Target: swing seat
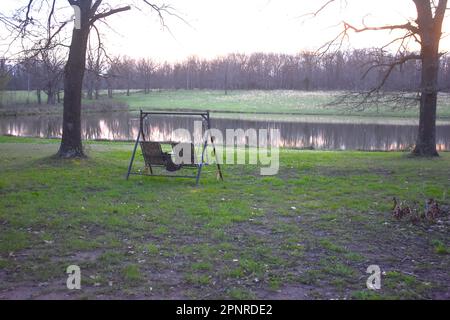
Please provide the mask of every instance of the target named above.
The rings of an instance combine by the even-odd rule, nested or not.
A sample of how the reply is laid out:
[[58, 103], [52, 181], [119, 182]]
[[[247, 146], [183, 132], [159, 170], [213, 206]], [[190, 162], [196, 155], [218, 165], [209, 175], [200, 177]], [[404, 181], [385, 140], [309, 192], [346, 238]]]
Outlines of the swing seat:
[[167, 171], [172, 172], [180, 170], [182, 168], [182, 164], [176, 164], [173, 162], [171, 154], [163, 151], [161, 145], [162, 144], [158, 142], [144, 141], [140, 142], [142, 153], [144, 158], [145, 164], [147, 167], [151, 168], [152, 165], [160, 165], [165, 167]]

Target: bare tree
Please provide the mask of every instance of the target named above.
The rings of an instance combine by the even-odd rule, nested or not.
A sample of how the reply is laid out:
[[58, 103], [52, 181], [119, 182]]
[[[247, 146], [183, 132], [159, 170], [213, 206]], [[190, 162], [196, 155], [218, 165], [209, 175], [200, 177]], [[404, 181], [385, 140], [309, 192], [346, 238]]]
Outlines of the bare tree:
[[128, 57], [123, 57], [123, 58], [120, 62], [117, 67], [118, 71], [118, 75], [122, 80], [124, 84], [125, 82], [126, 94], [128, 96], [130, 96], [131, 92], [130, 93], [131, 90], [134, 86], [134, 82], [135, 78], [134, 77], [136, 73], [136, 64], [135, 60]]
[[60, 86], [63, 75], [64, 58], [55, 50], [48, 50], [40, 51], [40, 59], [39, 63], [41, 64], [40, 72], [38, 78], [41, 84], [41, 87], [47, 96], [47, 105], [55, 105], [57, 100], [58, 94], [60, 90]]
[[143, 86], [144, 91], [145, 95], [150, 93], [151, 85], [151, 78], [154, 71], [156, 67], [156, 65], [152, 60], [147, 58], [148, 59], [140, 59], [137, 63], [136, 68], [139, 75], [139, 79]]
[[[439, 90], [438, 81], [441, 52], [439, 52], [439, 46], [442, 35], [442, 26], [447, 8], [447, 0], [413, 0], [417, 14], [416, 19], [399, 24], [376, 26], [368, 26], [363, 23], [359, 28], [345, 21], [342, 23], [343, 29], [339, 35], [321, 48], [321, 52], [328, 52], [334, 45], [340, 49], [343, 42], [351, 32], [359, 33], [371, 31], [392, 31], [397, 30], [404, 31], [402, 36], [390, 40], [380, 50], [384, 50], [394, 44], [398, 44], [397, 52], [391, 59], [382, 61], [375, 59], [367, 69], [366, 74], [376, 69], [383, 69], [383, 75], [377, 85], [364, 94], [363, 103], [367, 103], [373, 96], [377, 102], [382, 94], [382, 89], [396, 68], [403, 65], [409, 61], [416, 60], [421, 62], [421, 79], [419, 88], [420, 114], [418, 135], [413, 154], [421, 156], [437, 156], [436, 143], [436, 118], [437, 96]], [[315, 12], [310, 14], [314, 17], [338, 0], [328, 0]], [[410, 52], [408, 45], [409, 39], [414, 41], [420, 45], [420, 52]]]
[[109, 59], [109, 65], [106, 72], [105, 77], [108, 95], [108, 98], [113, 98], [114, 89], [116, 89], [119, 76], [118, 77], [119, 72], [120, 58], [119, 56]]
[[225, 57], [223, 60], [224, 68], [224, 72], [223, 70], [224, 76], [224, 90], [225, 95], [228, 95], [229, 79], [229, 69], [230, 69], [229, 65], [229, 61], [228, 57]]
[[37, 104], [40, 105], [42, 104], [42, 93], [43, 85], [42, 76], [44, 73], [42, 65], [36, 57], [32, 58], [26, 58], [21, 61], [21, 64], [27, 74], [27, 80], [26, 88], [29, 93], [33, 87], [36, 93]]
[[[63, 133], [60, 147], [57, 155], [63, 158], [84, 157], [81, 136], [81, 105], [83, 81], [86, 64], [86, 56], [89, 34], [94, 27], [95, 23], [115, 14], [130, 10], [130, 5], [113, 7], [113, 1], [103, 0], [67, 0], [69, 5], [75, 9], [75, 27], [70, 38], [69, 52], [64, 71], [64, 98]], [[58, 17], [64, 10], [57, 6], [57, 0], [27, 0], [27, 5], [23, 8], [18, 9], [15, 15], [9, 19], [2, 16], [1, 22], [9, 29], [13, 29], [19, 33], [14, 39], [22, 42], [27, 35], [40, 51], [65, 44], [55, 41], [69, 22], [62, 22]], [[165, 13], [173, 15], [171, 7], [166, 5], [158, 6], [146, 0], [138, 1], [142, 6], [141, 11], [146, 7], [156, 12], [163, 23], [163, 17]], [[45, 39], [36, 41], [36, 33], [32, 32], [33, 27], [43, 27], [46, 31]], [[44, 9], [48, 8], [46, 18], [42, 18]]]
[[[100, 36], [98, 29], [94, 26], [95, 33], [95, 37], [89, 37], [88, 46], [87, 57], [87, 61], [86, 72], [84, 80], [85, 86], [87, 90], [87, 96], [90, 100], [94, 99], [94, 93], [96, 101], [99, 97], [99, 92], [102, 80], [106, 76], [104, 76], [106, 69], [108, 57]], [[92, 38], [97, 39], [93, 42]]]
[[8, 68], [6, 59], [0, 59], [0, 107], [2, 107], [3, 101], [3, 94], [5, 90], [10, 78]]
[[[190, 89], [243, 90], [247, 89], [270, 90], [284, 89], [293, 90], [342, 90], [350, 93], [341, 95], [339, 101], [350, 109], [355, 109], [362, 101], [363, 93], [371, 90], [381, 82], [385, 75], [385, 69], [378, 67], [367, 72], [367, 66], [387, 64], [396, 59], [394, 54], [376, 49], [357, 49], [324, 54], [321, 59], [315, 59], [313, 52], [304, 52], [295, 55], [266, 53], [259, 53], [257, 59], [249, 59], [254, 55], [232, 54], [211, 59], [199, 59], [193, 64], [190, 58], [173, 64], [166, 62], [159, 64], [148, 58], [137, 60], [119, 57], [109, 57], [100, 51], [100, 60], [96, 47], [92, 46], [88, 51], [84, 84], [88, 97], [97, 93], [101, 89], [108, 89], [110, 99], [114, 90], [120, 89], [125, 91], [135, 89], [148, 93], [152, 89], [186, 88], [186, 71], [190, 69]], [[420, 72], [421, 62], [417, 60], [410, 60], [393, 70], [383, 86], [383, 91], [373, 94], [360, 109], [378, 107], [377, 102], [395, 102], [396, 98], [399, 103], [389, 105], [393, 108], [405, 108], [408, 95], [411, 106], [417, 107], [417, 94], [413, 91], [420, 87]], [[33, 60], [26, 60], [18, 64], [8, 61], [9, 78], [8, 87], [11, 90], [45, 90], [47, 74], [39, 55]], [[441, 61], [441, 70], [439, 74], [439, 88], [448, 91], [450, 80], [450, 56], [442, 56]], [[400, 99], [398, 91], [403, 91], [405, 96]]]

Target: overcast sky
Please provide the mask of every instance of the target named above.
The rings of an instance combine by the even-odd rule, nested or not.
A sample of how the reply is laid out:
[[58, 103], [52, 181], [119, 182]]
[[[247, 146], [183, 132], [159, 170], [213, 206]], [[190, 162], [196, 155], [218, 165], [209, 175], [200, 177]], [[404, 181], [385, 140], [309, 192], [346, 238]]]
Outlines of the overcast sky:
[[[242, 52], [247, 53], [259, 51], [267, 52], [294, 53], [304, 50], [314, 50], [326, 41], [334, 37], [340, 29], [337, 24], [344, 20], [360, 25], [363, 18], [367, 25], [380, 25], [388, 23], [404, 23], [406, 19], [415, 17], [414, 5], [411, 0], [347, 0], [347, 6], [340, 5], [340, 1], [329, 7], [316, 18], [308, 18], [301, 16], [319, 8], [326, 0], [166, 0], [187, 23], [170, 16], [166, 22], [171, 31], [162, 29], [156, 15], [145, 15], [136, 9], [108, 18], [109, 27], [98, 24], [106, 37], [108, 46], [110, 52], [135, 57], [152, 57], [159, 60], [177, 61], [191, 55], [209, 58], [231, 52]], [[389, 38], [393, 38], [395, 34], [372, 32], [352, 36], [350, 44], [354, 47], [370, 47], [383, 44]], [[18, 0], [2, 0], [2, 10], [17, 6]], [[450, 40], [446, 37], [440, 46], [444, 50], [450, 49]], [[118, 4], [126, 4], [127, 0], [104, 0]], [[448, 31], [449, 21], [447, 21], [443, 30]]]

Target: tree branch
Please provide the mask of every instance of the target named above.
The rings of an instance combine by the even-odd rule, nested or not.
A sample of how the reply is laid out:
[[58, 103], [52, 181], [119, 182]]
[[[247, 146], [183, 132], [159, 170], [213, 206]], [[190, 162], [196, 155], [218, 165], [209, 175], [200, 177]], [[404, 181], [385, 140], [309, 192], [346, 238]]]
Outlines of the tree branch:
[[97, 21], [97, 20], [102, 19], [115, 14], [118, 13], [126, 11], [131, 10], [131, 7], [129, 6], [123, 6], [125, 7], [115, 8], [117, 9], [112, 9], [108, 11], [94, 15], [91, 19], [90, 22], [91, 25]]
[[384, 85], [395, 67], [403, 64], [410, 60], [421, 60], [423, 56], [416, 54], [412, 53], [404, 56], [396, 60], [389, 63], [380, 63], [372, 66], [364, 73], [363, 78], [372, 70], [375, 68], [382, 67], [387, 67], [388, 69], [380, 83], [374, 88], [369, 92], [372, 92], [379, 91]]
[[96, 0], [94, 4], [93, 3], [91, 10], [91, 14], [89, 15], [94, 16], [102, 2], [102, 0]]
[[334, 2], [336, 2], [336, 0], [328, 0], [318, 9], [314, 12], [311, 12], [306, 14], [300, 17], [304, 17], [309, 16], [315, 17], [320, 13], [327, 7]]
[[394, 25], [390, 25], [375, 27], [371, 27], [365, 26], [362, 28], [357, 28], [352, 25], [351, 24], [344, 21], [344, 28], [347, 30], [351, 30], [357, 33], [359, 33], [367, 31], [376, 31], [389, 30], [391, 31], [400, 29], [407, 30], [415, 34], [419, 34], [419, 29], [411, 24], [411, 22], [406, 23], [404, 24]]

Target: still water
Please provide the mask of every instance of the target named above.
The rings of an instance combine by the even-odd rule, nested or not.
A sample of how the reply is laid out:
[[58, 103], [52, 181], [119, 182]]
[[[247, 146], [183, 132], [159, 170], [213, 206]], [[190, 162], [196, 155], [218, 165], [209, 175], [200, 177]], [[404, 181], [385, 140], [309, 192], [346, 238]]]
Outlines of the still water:
[[[308, 148], [338, 150], [390, 150], [407, 149], [414, 144], [417, 133], [417, 125], [409, 124], [400, 124], [340, 123], [321, 121], [282, 121], [245, 119], [235, 119], [215, 118], [213, 113], [212, 118], [212, 127], [221, 130], [225, 133], [225, 129], [280, 129], [280, 138], [277, 142], [279, 147]], [[124, 112], [114, 112], [98, 114], [85, 114], [82, 118], [83, 138], [89, 140], [101, 139], [112, 140], [134, 140], [140, 126], [136, 114]], [[57, 115], [0, 117], [0, 135], [10, 135], [49, 138], [61, 137], [62, 128], [62, 117]], [[194, 122], [197, 118], [178, 116], [156, 116], [145, 122], [146, 131], [154, 141], [186, 141], [188, 137], [174, 134], [175, 129], [184, 128], [194, 133]], [[450, 150], [450, 124], [437, 125], [437, 147], [439, 151]]]

